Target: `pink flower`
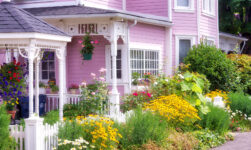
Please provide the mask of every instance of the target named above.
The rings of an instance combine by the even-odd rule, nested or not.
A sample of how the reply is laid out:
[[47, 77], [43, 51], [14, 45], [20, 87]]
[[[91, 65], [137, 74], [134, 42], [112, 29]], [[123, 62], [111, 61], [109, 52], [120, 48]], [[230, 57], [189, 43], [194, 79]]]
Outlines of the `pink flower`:
[[92, 92], [91, 95], [95, 95], [95, 92]]
[[144, 94], [147, 92], [143, 91], [140, 93]]
[[149, 93], [147, 93], [147, 96], [151, 98], [153, 96]]
[[94, 41], [91, 41], [91, 44], [94, 44]]
[[103, 81], [104, 83], [105, 79], [104, 77], [100, 77], [100, 79], [99, 77], [100, 81]]
[[93, 42], [96, 44], [100, 43], [96, 40]]
[[80, 44], [84, 41], [81, 40], [79, 40], [78, 43]]
[[92, 78], [93, 77], [96, 77], [96, 74], [95, 73], [91, 73]]
[[102, 68], [98, 71], [101, 73], [107, 72], [106, 71], [106, 69], [104, 68]]
[[132, 94], [135, 96], [138, 96], [138, 93], [136, 92]]
[[81, 86], [86, 87], [86, 82], [84, 80], [81, 84]]
[[82, 47], [85, 47], [85, 45], [82, 45]]

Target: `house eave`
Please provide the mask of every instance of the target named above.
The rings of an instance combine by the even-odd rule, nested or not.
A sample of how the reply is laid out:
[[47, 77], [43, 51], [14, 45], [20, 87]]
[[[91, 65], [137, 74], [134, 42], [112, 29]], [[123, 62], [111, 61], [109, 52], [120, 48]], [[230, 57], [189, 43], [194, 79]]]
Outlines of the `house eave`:
[[240, 41], [248, 41], [248, 39], [243, 37], [239, 37], [235, 35], [233, 35], [226, 33], [221, 33], [223, 32], [219, 33], [220, 38], [221, 37], [234, 39]]
[[165, 20], [161, 20], [152, 18], [148, 18], [139, 16], [135, 16], [121, 13], [108, 13], [104, 14], [88, 14], [70, 15], [65, 15], [47, 16], [37, 16], [38, 18], [43, 19], [59, 19], [80, 18], [119, 18], [129, 20], [137, 20], [139, 22], [149, 24], [160, 26], [167, 27], [169, 27], [173, 25], [173, 23], [169, 21]]

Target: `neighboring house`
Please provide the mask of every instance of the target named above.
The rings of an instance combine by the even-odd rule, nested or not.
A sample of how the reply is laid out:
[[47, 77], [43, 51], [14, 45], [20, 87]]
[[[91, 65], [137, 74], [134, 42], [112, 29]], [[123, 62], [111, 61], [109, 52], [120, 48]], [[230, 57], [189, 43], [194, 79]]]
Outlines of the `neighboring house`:
[[[248, 39], [243, 37], [227, 33], [221, 32], [219, 33], [220, 39], [219, 38], [220, 43], [220, 47], [225, 53], [229, 53], [235, 51], [239, 51], [241, 53], [245, 45], [248, 40]], [[242, 41], [243, 43], [241, 46]]]
[[[60, 29], [66, 33], [72, 36], [72, 41], [67, 45], [66, 72], [67, 88], [72, 84], [79, 84], [84, 80], [91, 84], [91, 79], [90, 75], [92, 72], [98, 74], [98, 70], [104, 66], [107, 70], [107, 80], [110, 85], [115, 82], [121, 95], [131, 90], [131, 72], [137, 72], [143, 75], [146, 71], [156, 75], [160, 73], [171, 75], [175, 69], [183, 60], [192, 45], [200, 43], [200, 39], [205, 38], [209, 44], [214, 44], [219, 48], [218, 9], [218, 0], [12, 0], [19, 6], [41, 19]], [[86, 31], [91, 33], [93, 39], [99, 41], [95, 48], [92, 60], [84, 61], [80, 54], [81, 44], [77, 41], [81, 40]], [[46, 82], [50, 79], [55, 77], [58, 82], [58, 67], [56, 58], [54, 52], [51, 52], [52, 58], [42, 62], [40, 80]], [[111, 57], [116, 55], [111, 53], [111, 48], [117, 47], [117, 82], [112, 80], [111, 63]], [[0, 57], [10, 58], [10, 54], [0, 54]], [[118, 41], [113, 41], [115, 35]]]

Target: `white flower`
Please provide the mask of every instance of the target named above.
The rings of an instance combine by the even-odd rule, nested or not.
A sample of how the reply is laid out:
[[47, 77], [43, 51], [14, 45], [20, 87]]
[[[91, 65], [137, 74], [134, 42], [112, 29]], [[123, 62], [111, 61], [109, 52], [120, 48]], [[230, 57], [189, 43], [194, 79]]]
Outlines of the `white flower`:
[[90, 145], [91, 148], [95, 148], [95, 146], [94, 145]]
[[83, 147], [82, 145], [82, 148], [86, 148], [88, 147], [84, 145]]
[[184, 79], [184, 76], [182, 74], [178, 74], [178, 76], [182, 79]]
[[81, 146], [77, 148], [81, 149], [79, 150], [82, 150], [82, 147]]
[[166, 79], [164, 80], [167, 82], [170, 80]]
[[76, 150], [76, 148], [72, 148], [69, 150]]
[[86, 87], [86, 85], [87, 85], [85, 81], [84, 80], [81, 84], [81, 86]]
[[56, 147], [53, 147], [52, 150], [56, 150]]

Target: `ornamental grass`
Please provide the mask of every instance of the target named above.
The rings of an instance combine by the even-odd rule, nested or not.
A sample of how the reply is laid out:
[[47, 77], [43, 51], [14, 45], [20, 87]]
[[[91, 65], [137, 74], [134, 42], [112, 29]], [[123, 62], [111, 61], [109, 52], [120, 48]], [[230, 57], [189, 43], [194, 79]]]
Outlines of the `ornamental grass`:
[[188, 102], [180, 97], [176, 95], [170, 95], [168, 96], [161, 96], [154, 100], [148, 103], [146, 103], [144, 104], [144, 108], [145, 110], [149, 110], [159, 114], [161, 116], [167, 119], [168, 122], [174, 125], [180, 124], [187, 125], [194, 123], [195, 121], [200, 119], [198, 115], [198, 110], [194, 107]]

